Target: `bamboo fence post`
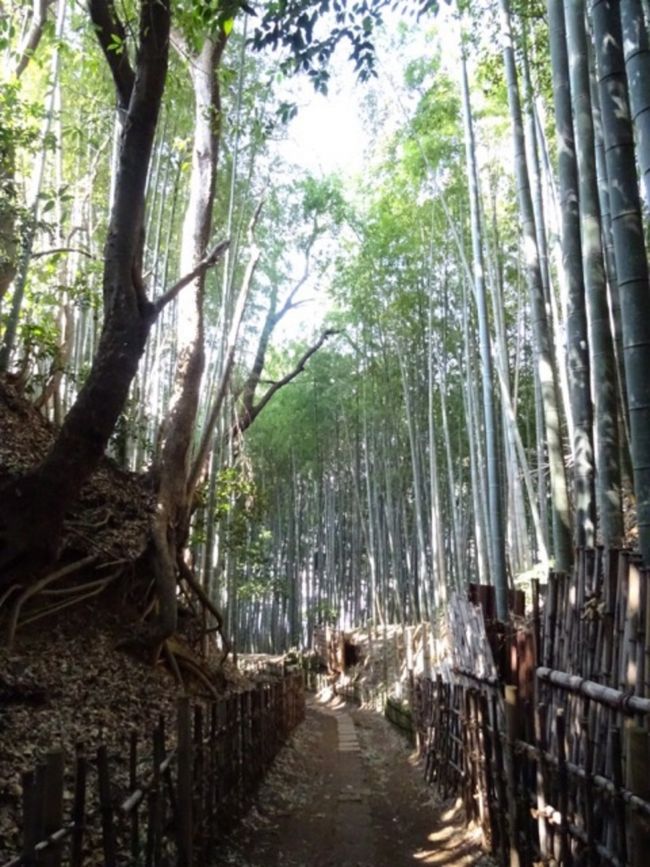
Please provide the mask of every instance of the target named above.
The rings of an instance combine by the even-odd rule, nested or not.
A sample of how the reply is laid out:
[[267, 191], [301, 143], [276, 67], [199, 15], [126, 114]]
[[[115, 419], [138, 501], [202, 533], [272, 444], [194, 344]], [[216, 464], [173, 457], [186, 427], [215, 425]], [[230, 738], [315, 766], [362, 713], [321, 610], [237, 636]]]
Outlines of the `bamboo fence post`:
[[116, 850], [113, 817], [113, 806], [110, 783], [110, 778], [107, 749], [105, 745], [98, 747], [97, 756], [99, 800], [100, 804], [102, 831], [102, 836], [105, 867], [116, 867]]
[[626, 824], [626, 811], [625, 804], [621, 796], [623, 785], [622, 752], [620, 729], [616, 726], [612, 726], [610, 733], [610, 759], [612, 776], [616, 791], [614, 802], [615, 818], [616, 822], [615, 835], [617, 839], [619, 859], [623, 864], [627, 863]]
[[164, 782], [161, 766], [165, 758], [165, 740], [163, 724], [161, 719], [153, 734], [153, 760], [152, 791], [148, 800], [149, 804], [149, 815], [147, 845], [148, 852], [147, 859], [147, 864], [151, 863], [158, 867], [162, 854], [162, 841], [164, 822]]
[[226, 784], [227, 776], [227, 763], [228, 711], [228, 704], [227, 699], [221, 699], [217, 702], [216, 709], [218, 740], [216, 748], [216, 769], [215, 806], [218, 830], [221, 831], [223, 824], [223, 814], [222, 807]]
[[206, 830], [205, 839], [207, 852], [211, 852], [214, 844], [214, 831], [216, 820], [216, 803], [215, 794], [217, 771], [217, 733], [218, 729], [217, 716], [217, 703], [213, 701], [210, 705], [209, 724], [208, 758], [206, 800], [205, 812], [206, 820]]
[[585, 776], [583, 789], [584, 797], [585, 826], [587, 837], [587, 848], [586, 857], [587, 861], [593, 858], [595, 852], [594, 815], [593, 762], [593, 743], [590, 731], [588, 701], [581, 721], [581, 730], [583, 735], [584, 749], [584, 760]]
[[[194, 708], [194, 756], [193, 787], [193, 837], [199, 837], [202, 844], [205, 839], [203, 828], [205, 801], [204, 743], [203, 726], [203, 708], [197, 703]], [[200, 858], [203, 853], [199, 850]]]
[[155, 789], [151, 789], [148, 793], [147, 798], [147, 829], [145, 845], [145, 867], [153, 867], [155, 859], [154, 851], [155, 849], [155, 834], [157, 809], [156, 804], [156, 793]]
[[85, 826], [86, 791], [87, 761], [81, 744], [77, 744], [76, 749], [74, 795], [73, 797], [72, 818], [73, 825], [71, 851], [71, 867], [83, 867], [84, 856], [83, 851], [83, 842]]
[[[46, 838], [62, 828], [63, 820], [64, 757], [62, 750], [56, 750], [48, 753], [46, 757], [44, 776], [43, 807], [43, 825], [44, 837]], [[61, 842], [52, 842], [43, 854], [42, 861], [44, 867], [60, 867], [62, 852]]]
[[23, 819], [23, 844], [22, 855], [23, 863], [29, 867], [33, 867], [36, 862], [35, 846], [42, 837], [43, 829], [42, 813], [43, 795], [43, 769], [40, 765], [33, 771], [28, 771], [22, 775], [22, 781], [23, 797], [22, 801]]
[[536, 793], [538, 816], [538, 835], [541, 857], [545, 859], [550, 856], [548, 825], [545, 812], [547, 804], [546, 797], [546, 753], [547, 749], [546, 732], [546, 719], [547, 705], [541, 701], [536, 704], [535, 721], [535, 735], [536, 745], [539, 752], [536, 769]]
[[514, 744], [517, 734], [517, 687], [510, 685], [505, 685], [506, 744], [506, 778], [509, 822], [509, 867], [520, 867], [520, 859], [518, 837], [518, 806], [516, 764]]
[[177, 722], [178, 731], [177, 736], [178, 745], [177, 750], [177, 799], [179, 834], [178, 840], [179, 846], [179, 867], [192, 867], [193, 857], [193, 811], [192, 807], [193, 791], [193, 750], [190, 701], [188, 697], [184, 697], [179, 700]]
[[565, 745], [566, 725], [564, 709], [560, 708], [556, 711], [555, 723], [556, 727], [556, 740], [558, 760], [558, 787], [560, 820], [559, 831], [559, 844], [558, 863], [563, 866], [571, 863], [571, 857], [568, 834], [568, 813], [569, 803], [568, 780]]
[[492, 734], [490, 728], [488, 699], [485, 691], [481, 690], [478, 695], [479, 718], [480, 734], [479, 748], [484, 759], [487, 819], [489, 824], [489, 851], [494, 851], [499, 834], [496, 817], [498, 805], [496, 809], [493, 794], [495, 790], [493, 767], [494, 755]]
[[[133, 793], [137, 787], [137, 759], [138, 737], [137, 731], [133, 730], [130, 736], [129, 763], [129, 784], [130, 792]], [[132, 858], [137, 861], [140, 851], [139, 828], [139, 819], [138, 808], [137, 806], [131, 811], [130, 826], [130, 847]]]

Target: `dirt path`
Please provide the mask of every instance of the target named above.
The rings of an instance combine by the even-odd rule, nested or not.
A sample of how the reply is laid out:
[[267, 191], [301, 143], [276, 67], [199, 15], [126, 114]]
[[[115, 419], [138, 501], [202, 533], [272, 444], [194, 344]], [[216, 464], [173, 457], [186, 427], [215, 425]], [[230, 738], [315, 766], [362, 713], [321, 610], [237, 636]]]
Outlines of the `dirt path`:
[[491, 863], [481, 855], [477, 832], [464, 829], [456, 804], [435, 804], [431, 791], [422, 783], [421, 770], [415, 764], [404, 738], [377, 714], [344, 706], [321, 705], [310, 701], [306, 719], [276, 761], [272, 771], [259, 793], [254, 809], [212, 864], [248, 867], [403, 867], [425, 864], [453, 867]]

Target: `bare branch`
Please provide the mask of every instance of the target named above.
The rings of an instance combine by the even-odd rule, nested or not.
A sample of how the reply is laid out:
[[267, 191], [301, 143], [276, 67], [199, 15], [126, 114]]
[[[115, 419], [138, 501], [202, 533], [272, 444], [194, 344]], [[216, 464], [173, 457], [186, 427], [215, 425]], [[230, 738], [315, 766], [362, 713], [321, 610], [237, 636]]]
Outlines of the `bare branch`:
[[31, 254], [33, 258], [37, 258], [44, 257], [61, 253], [76, 253], [84, 256], [90, 259], [94, 259], [98, 258], [88, 250], [80, 247], [63, 246], [44, 250], [36, 251]]
[[159, 297], [154, 303], [156, 315], [158, 315], [166, 305], [176, 298], [182, 289], [210, 268], [216, 265], [230, 245], [230, 239], [219, 241], [212, 250], [194, 269], [179, 280]]
[[308, 349], [299, 360], [297, 364], [290, 372], [270, 386], [258, 403], [246, 410], [245, 414], [238, 421], [232, 432], [235, 435], [241, 435], [251, 424], [277, 392], [303, 372], [308, 361], [323, 345], [329, 337], [341, 333], [336, 329], [327, 329], [320, 337], [317, 342]]

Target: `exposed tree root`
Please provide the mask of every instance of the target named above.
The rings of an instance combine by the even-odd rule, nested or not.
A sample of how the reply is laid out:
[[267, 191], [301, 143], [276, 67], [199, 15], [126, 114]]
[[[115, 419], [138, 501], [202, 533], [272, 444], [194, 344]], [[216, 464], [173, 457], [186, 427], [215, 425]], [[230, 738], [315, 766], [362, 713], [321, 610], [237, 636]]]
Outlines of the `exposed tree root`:
[[218, 692], [198, 663], [184, 656], [178, 656], [177, 659], [180, 666], [185, 669], [188, 673], [202, 684], [208, 691], [213, 698], [218, 698]]
[[17, 599], [11, 614], [7, 634], [7, 645], [11, 648], [13, 644], [20, 614], [23, 606], [28, 600], [44, 589], [55, 581], [74, 573], [96, 561], [96, 555], [90, 555], [65, 566], [60, 569], [50, 573], [35, 583], [26, 588]]
[[[82, 592], [78, 593], [72, 598], [48, 607], [23, 620], [19, 625], [23, 626], [63, 610], [102, 593], [106, 588], [110, 584], [122, 575], [122, 570], [119, 570], [105, 578], [82, 587], [88, 592]], [[90, 587], [94, 588], [89, 590]]]
[[219, 634], [222, 642], [223, 650], [220, 665], [223, 665], [231, 650], [231, 646], [225, 635], [223, 617], [221, 613], [210, 599], [196, 578], [193, 572], [179, 553], [177, 560], [179, 569], [181, 576], [198, 598], [204, 607], [214, 618], [216, 622], [216, 630]]
[[170, 647], [168, 641], [163, 643], [166, 657], [182, 691], [186, 693], [186, 688], [178, 663], [176, 656]]

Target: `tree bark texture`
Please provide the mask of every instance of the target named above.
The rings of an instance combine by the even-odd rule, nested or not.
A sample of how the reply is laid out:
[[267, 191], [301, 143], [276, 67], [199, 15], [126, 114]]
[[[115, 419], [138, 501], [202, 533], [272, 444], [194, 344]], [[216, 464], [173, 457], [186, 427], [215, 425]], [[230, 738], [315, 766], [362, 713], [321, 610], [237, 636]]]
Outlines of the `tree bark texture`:
[[[106, 244], [103, 280], [104, 323], [98, 348], [91, 370], [50, 451], [40, 466], [4, 489], [0, 501], [0, 539], [3, 549], [0, 555], [0, 582], [7, 581], [7, 568], [24, 559], [41, 562], [55, 557], [65, 514], [74, 502], [83, 484], [98, 465], [125, 401], [155, 315], [155, 307], [146, 299], [141, 270], [145, 186], [159, 110], [166, 80], [170, 21], [169, 0], [143, 0], [140, 12], [140, 42], [136, 62], [137, 75], [126, 76], [133, 87], [117, 86], [120, 102], [126, 112], [116, 189]], [[107, 6], [99, 0], [93, 0], [90, 8], [100, 41], [110, 39], [96, 19], [96, 10], [106, 13]]]

